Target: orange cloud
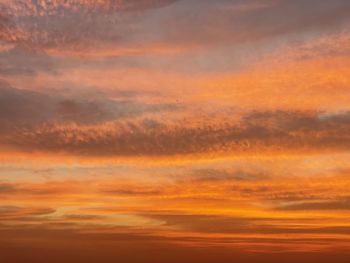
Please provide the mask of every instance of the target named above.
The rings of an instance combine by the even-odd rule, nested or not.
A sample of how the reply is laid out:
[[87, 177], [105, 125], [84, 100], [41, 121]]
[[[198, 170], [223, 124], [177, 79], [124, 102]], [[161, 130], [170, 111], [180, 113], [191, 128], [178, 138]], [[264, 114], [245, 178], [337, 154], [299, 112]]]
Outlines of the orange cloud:
[[114, 262], [118, 260], [132, 262], [228, 262], [234, 259], [239, 262], [344, 262], [349, 256], [350, 232], [349, 160], [350, 138], [349, 4], [346, 0], [275, 1], [206, 1], [144, 0], [140, 1], [44, 0], [0, 0], [0, 262]]

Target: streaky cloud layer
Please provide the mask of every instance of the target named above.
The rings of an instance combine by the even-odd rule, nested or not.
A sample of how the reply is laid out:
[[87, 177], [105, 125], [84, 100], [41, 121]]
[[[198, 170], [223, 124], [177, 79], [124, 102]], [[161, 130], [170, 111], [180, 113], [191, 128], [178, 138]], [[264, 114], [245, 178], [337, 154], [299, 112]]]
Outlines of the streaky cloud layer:
[[350, 2], [345, 0], [290, 1], [286, 0], [247, 1], [235, 0], [115, 0], [0, 0], [0, 261], [5, 263], [28, 262], [189, 262], [312, 262], [347, 262], [350, 257], [350, 197], [349, 192], [350, 150]]

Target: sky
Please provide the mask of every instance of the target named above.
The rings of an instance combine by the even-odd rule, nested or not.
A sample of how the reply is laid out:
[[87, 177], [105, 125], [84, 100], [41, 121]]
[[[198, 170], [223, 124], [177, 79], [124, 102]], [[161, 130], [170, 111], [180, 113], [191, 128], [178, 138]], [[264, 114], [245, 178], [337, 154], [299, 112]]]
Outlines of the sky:
[[248, 263], [279, 262], [350, 262], [350, 0], [32, 0], [0, 0], [0, 262], [131, 262], [244, 262]]

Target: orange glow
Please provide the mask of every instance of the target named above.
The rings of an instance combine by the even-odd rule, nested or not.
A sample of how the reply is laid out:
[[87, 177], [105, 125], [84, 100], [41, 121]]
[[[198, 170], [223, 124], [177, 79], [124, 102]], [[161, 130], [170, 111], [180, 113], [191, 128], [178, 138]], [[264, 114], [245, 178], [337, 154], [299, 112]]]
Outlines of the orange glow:
[[77, 0], [0, 0], [0, 263], [43, 262], [57, 263], [66, 262], [125, 262], [130, 263], [157, 262], [231, 262], [262, 263], [293, 262], [344, 263], [350, 260], [350, 134], [350, 6], [346, 0], [274, 1], [219, 1], [141, 0], [137, 1]]

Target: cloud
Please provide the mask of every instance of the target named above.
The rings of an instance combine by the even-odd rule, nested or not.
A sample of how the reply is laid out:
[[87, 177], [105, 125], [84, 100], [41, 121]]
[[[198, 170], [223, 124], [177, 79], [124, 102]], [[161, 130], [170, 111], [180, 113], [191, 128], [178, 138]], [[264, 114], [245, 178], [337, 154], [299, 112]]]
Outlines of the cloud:
[[38, 262], [50, 260], [54, 262], [115, 262], [116, 258], [127, 258], [129, 262], [230, 262], [233, 258], [239, 262], [339, 262], [349, 258], [350, 232], [347, 212], [350, 208], [349, 187], [350, 112], [348, 107], [349, 61], [349, 2], [345, 0], [266, 0], [190, 0], [184, 1], [162, 0], [0, 0], [0, 79], [0, 117], [0, 260], [11, 262]]
[[[281, 261], [290, 263], [307, 259], [319, 262], [342, 262], [348, 255], [347, 246], [341, 246], [341, 242], [347, 242], [348, 238], [338, 239], [320, 238], [315, 246], [311, 245], [312, 237], [301, 237], [295, 240], [290, 237], [280, 237], [277, 246], [272, 244], [277, 240], [271, 236], [246, 238], [238, 237], [230, 237], [218, 236], [211, 238], [207, 236], [196, 237], [176, 236], [163, 236], [146, 231], [124, 228], [90, 228], [90, 232], [83, 229], [77, 229], [72, 226], [64, 228], [50, 224], [43, 224], [38, 226], [25, 226], [7, 227], [1, 226], [0, 246], [2, 258], [9, 262], [25, 261], [30, 262], [37, 262], [44, 258], [52, 258], [51, 262], [95, 262], [99, 261], [112, 262], [117, 258], [128, 258], [128, 262], [178, 262], [179, 258], [184, 262], [226, 262], [234, 258], [243, 262], [255, 263], [270, 262], [276, 263]], [[336, 250], [326, 250], [335, 245], [339, 245]], [[252, 246], [256, 248], [255, 253], [248, 249]], [[305, 250], [298, 251], [299, 246], [303, 246]], [[177, 255], [175, 259], [172, 255]]]
[[270, 234], [298, 234], [296, 233], [304, 234], [308, 233], [319, 234], [331, 233], [346, 234], [350, 234], [350, 229], [348, 226], [330, 227], [308, 227], [303, 225], [288, 227], [288, 225], [284, 225], [284, 223], [288, 223], [289, 219], [286, 219], [282, 222], [278, 220], [266, 218], [246, 218], [223, 216], [190, 215], [176, 215], [167, 214], [163, 215], [150, 215], [151, 218], [164, 221], [164, 225], [172, 228], [179, 229], [183, 231], [209, 233], [233, 233], [237, 234], [241, 233]]
[[41, 196], [50, 197], [56, 197], [59, 195], [63, 195], [69, 192], [74, 192], [74, 189], [70, 188], [71, 184], [70, 186], [65, 183], [54, 182], [56, 183], [39, 184], [21, 183], [0, 183], [0, 196], [8, 198], [14, 197], [19, 198], [28, 198], [28, 196], [32, 197], [43, 197]]
[[9, 184], [0, 184], [0, 195], [4, 193], [5, 194], [11, 193], [15, 191], [15, 187], [13, 185]]
[[0, 9], [2, 14], [2, 18], [0, 24], [3, 29], [0, 40], [5, 43], [22, 44], [32, 47], [45, 49], [50, 48], [58, 48], [63, 47], [71, 49], [78, 49], [108, 42], [112, 43], [116, 43], [120, 40], [121, 36], [129, 33], [131, 31], [123, 28], [129, 28], [125, 21], [125, 17], [129, 12], [162, 7], [177, 1], [175, 0], [153, 0], [131, 1], [78, 1], [74, 0], [66, 1], [61, 0], [51, 1], [29, 1], [17, 0], [15, 1], [4, 1], [0, 2]]
[[[240, 120], [231, 122], [228, 120], [224, 123], [218, 122], [214, 119], [209, 123], [205, 123], [198, 119], [196, 125], [186, 121], [176, 122], [162, 122], [156, 121], [157, 125], [151, 125], [143, 120], [118, 120], [110, 122], [101, 122], [103, 118], [97, 117], [99, 113], [108, 120], [107, 115], [102, 115], [103, 111], [93, 111], [95, 115], [89, 113], [89, 107], [96, 104], [83, 103], [77, 105], [73, 102], [62, 102], [61, 118], [78, 121], [82, 124], [52, 123], [46, 123], [29, 128], [23, 127], [19, 131], [15, 130], [2, 139], [2, 143], [26, 151], [61, 152], [74, 155], [101, 156], [166, 156], [196, 154], [218, 154], [229, 153], [233, 154], [272, 153], [327, 151], [345, 151], [349, 146], [348, 133], [350, 122], [350, 114], [346, 112], [332, 115], [326, 118], [316, 112], [299, 112], [287, 111], [265, 112], [253, 112], [243, 116]], [[22, 110], [24, 103], [17, 103], [22, 106], [19, 109], [15, 107], [16, 103], [11, 103], [6, 99], [7, 104], [2, 104], [3, 119], [10, 121], [10, 116], [24, 119], [29, 110], [41, 111], [36, 106], [27, 110]], [[125, 107], [111, 116], [115, 118], [136, 114], [122, 111]], [[92, 125], [84, 125], [84, 120]], [[93, 124], [96, 119], [101, 123]], [[98, 110], [100, 104], [96, 105]]]
[[132, 11], [141, 10], [149, 8], [156, 8], [176, 2], [176, 0], [125, 0], [113, 1], [105, 0], [101, 1], [87, 0], [56, 0], [52, 1], [48, 0], [27, 2], [22, 0], [16, 0], [14, 1], [1, 1], [4, 9], [10, 11], [13, 16], [45, 16], [64, 15], [67, 13], [77, 13], [81, 12], [84, 13], [88, 12], [95, 13], [101, 12], [102, 13], [112, 13], [120, 11]]
[[229, 170], [209, 169], [196, 169], [198, 170], [194, 170], [189, 178], [195, 181], [213, 182], [218, 181], [257, 181], [264, 180], [268, 178], [268, 175], [258, 171]]
[[6, 221], [10, 221], [14, 220], [19, 221], [24, 221], [31, 218], [51, 214], [55, 212], [55, 209], [49, 208], [43, 207], [45, 208], [39, 207], [27, 207], [7, 206], [0, 206], [0, 219], [2, 222]]
[[[282, 261], [288, 263], [305, 260], [309, 261], [316, 260], [321, 263], [331, 262], [342, 263], [349, 255], [346, 245], [342, 250], [341, 246], [335, 251], [319, 251], [315, 254], [313, 248], [309, 243], [310, 239], [302, 239], [294, 245], [296, 247], [301, 244], [310, 251], [296, 252], [292, 250], [293, 244], [286, 246], [284, 238], [279, 239], [280, 246], [275, 247], [269, 243], [264, 246], [260, 239], [244, 240], [238, 238], [230, 241], [234, 242], [232, 246], [227, 247], [210, 244], [199, 246], [200, 241], [206, 241], [206, 238], [163, 237], [132, 231], [126, 233], [117, 229], [108, 229], [110, 233], [100, 233], [95, 229], [89, 232], [79, 231], [72, 229], [48, 229], [47, 224], [40, 227], [30, 227], [18, 226], [17, 228], [1, 229], [0, 244], [0, 251], [4, 262], [37, 262], [49, 258], [52, 263], [65, 262], [86, 262], [90, 263], [99, 261], [108, 262], [114, 262], [116, 258], [127, 258], [129, 263], [152, 262], [158, 263], [165, 262], [176, 263], [180, 257], [182, 262], [202, 262], [206, 263], [219, 262], [229, 262], [233, 258], [241, 262], [258, 263], [268, 262], [277, 263]], [[269, 253], [255, 252], [247, 253], [246, 250], [249, 244], [257, 248], [261, 247], [273, 251], [285, 253]], [[322, 240], [318, 243], [323, 245], [328, 241], [327, 249], [338, 242], [333, 240]], [[217, 237], [216, 241], [219, 245], [229, 240]]]
[[64, 216], [64, 220], [70, 221], [72, 220], [85, 221], [96, 220], [103, 219], [106, 217], [99, 215], [89, 215], [73, 214], [68, 214]]
[[[350, 7], [347, 1], [336, 1], [332, 2], [324, 0], [320, 1], [265, 1], [263, 5], [257, 1], [233, 1], [222, 0], [220, 1], [192, 1], [189, 3], [181, 2], [156, 16], [146, 19], [145, 27], [152, 33], [152, 28], [157, 28], [157, 34], [152, 35], [154, 41], [164, 39], [169, 43], [176, 43], [180, 45], [215, 46], [227, 45], [234, 46], [280, 37], [285, 37], [297, 33], [304, 33], [321, 29], [326, 30], [333, 27], [342, 27], [342, 24], [348, 21], [347, 13]], [[159, 24], [159, 20], [166, 21]]]
[[[333, 26], [341, 26], [344, 21], [348, 21], [349, 4], [346, 0], [328, 1], [324, 0], [320, 1], [268, 1], [264, 4], [254, 1], [249, 2], [220, 0], [221, 1], [178, 1], [174, 0], [144, 1], [50, 1], [41, 1], [29, 2], [19, 0], [11, 2], [7, 1], [0, 3], [4, 15], [0, 23], [4, 29], [0, 37], [3, 42], [15, 44], [20, 43], [44, 49], [64, 50], [97, 50], [102, 47], [106, 50], [118, 47], [134, 47], [138, 48], [155, 44], [162, 46], [180, 47], [189, 46], [237, 45], [309, 30], [326, 29]], [[153, 12], [134, 13], [129, 11], [143, 11], [148, 9]], [[164, 6], [169, 7], [159, 10], [156, 8]]]
[[55, 65], [52, 58], [43, 51], [33, 48], [29, 48], [25, 46], [18, 45], [8, 50], [6, 50], [0, 53], [0, 76], [32, 76], [37, 75], [39, 71], [56, 74], [56, 70]]
[[350, 210], [350, 201], [349, 199], [345, 199], [343, 200], [336, 200], [312, 201], [305, 201], [288, 204], [278, 207], [278, 209], [289, 211], [307, 211], [328, 210]]
[[143, 187], [142, 189], [138, 189], [134, 187], [132, 188], [124, 187], [119, 189], [117, 188], [113, 188], [104, 190], [103, 192], [107, 194], [121, 196], [156, 196], [160, 194], [164, 194], [166, 192], [164, 192], [159, 189], [146, 189]]
[[85, 99], [83, 94], [79, 92], [79, 97], [66, 95], [56, 92], [52, 94], [36, 92], [28, 90], [15, 89], [4, 82], [0, 82], [0, 119], [2, 123], [0, 125], [0, 131], [15, 129], [19, 129], [31, 127], [41, 124], [50, 122], [53, 123], [70, 123], [68, 122], [91, 124], [98, 123], [130, 117], [134, 117], [141, 116], [147, 113], [157, 112], [161, 111], [165, 112], [178, 110], [180, 106], [176, 104], [150, 104], [135, 102], [129, 99], [113, 100], [103, 96], [97, 96], [93, 97], [89, 94]]

